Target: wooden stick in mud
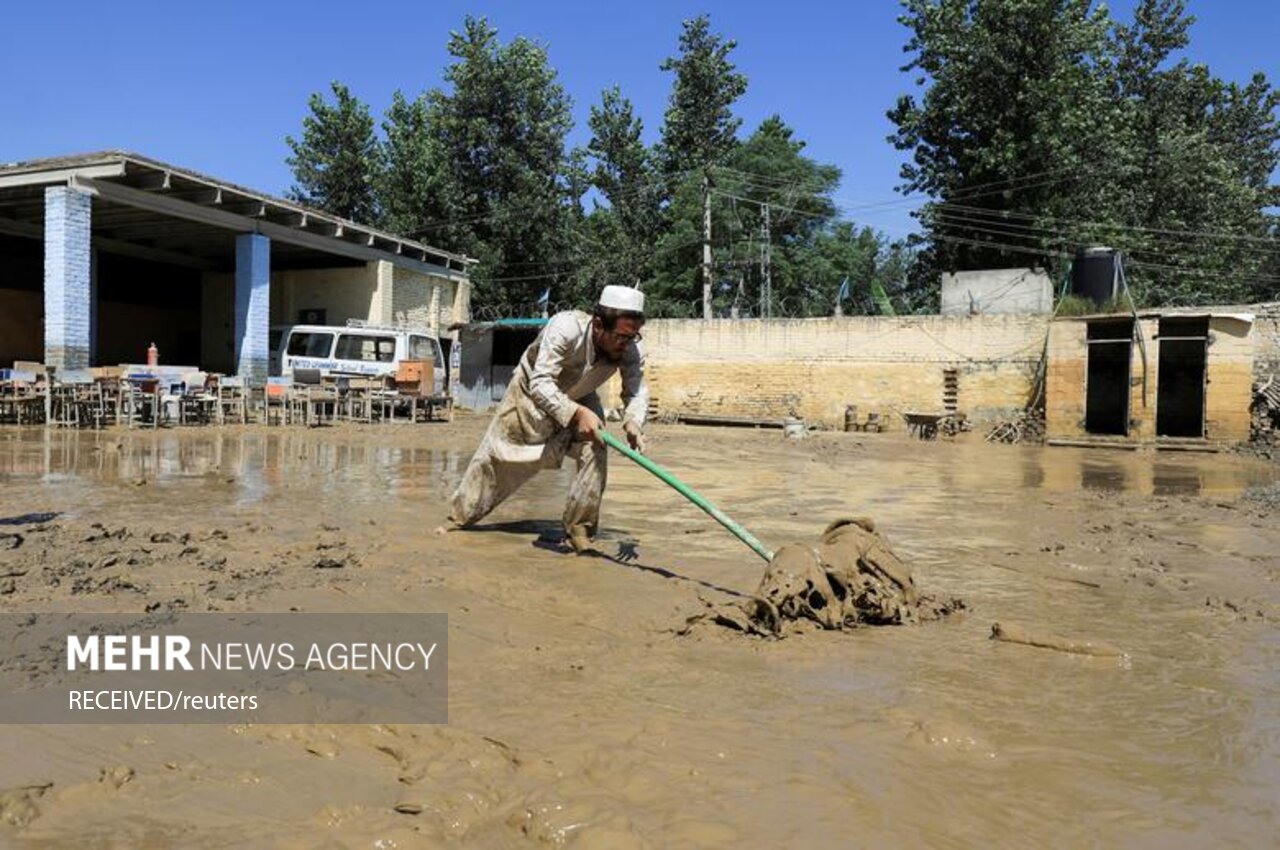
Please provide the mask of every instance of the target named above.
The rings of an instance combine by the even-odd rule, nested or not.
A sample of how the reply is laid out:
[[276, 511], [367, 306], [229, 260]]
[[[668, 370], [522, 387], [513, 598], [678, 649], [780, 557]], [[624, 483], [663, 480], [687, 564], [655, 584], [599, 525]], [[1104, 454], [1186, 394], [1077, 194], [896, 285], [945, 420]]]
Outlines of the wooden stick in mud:
[[991, 639], [1065, 652], [1103, 657], [1119, 657], [1125, 654], [1117, 648], [1104, 643], [1089, 641], [1077, 641], [1049, 634], [1034, 632], [1020, 626], [996, 623], [992, 625]]

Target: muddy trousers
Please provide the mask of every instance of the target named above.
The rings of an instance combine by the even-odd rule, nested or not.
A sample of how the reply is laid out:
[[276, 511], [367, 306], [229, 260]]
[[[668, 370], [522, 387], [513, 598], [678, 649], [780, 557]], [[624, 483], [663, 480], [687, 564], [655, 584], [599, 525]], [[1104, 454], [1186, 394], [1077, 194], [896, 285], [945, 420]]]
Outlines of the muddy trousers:
[[[462, 526], [474, 524], [487, 515], [544, 467], [538, 462], [508, 462], [494, 457], [486, 441], [471, 460], [451, 500], [450, 521]], [[567, 454], [576, 459], [577, 468], [570, 489], [563, 517], [566, 530], [585, 525], [591, 535], [598, 529], [601, 501], [607, 478], [607, 450], [604, 446], [589, 442], [573, 442]]]

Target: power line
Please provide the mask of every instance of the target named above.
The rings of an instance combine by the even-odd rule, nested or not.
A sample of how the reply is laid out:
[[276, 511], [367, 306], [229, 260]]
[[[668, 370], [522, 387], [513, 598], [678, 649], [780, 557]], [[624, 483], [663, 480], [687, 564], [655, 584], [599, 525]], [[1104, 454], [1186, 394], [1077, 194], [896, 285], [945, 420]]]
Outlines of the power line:
[[1224, 231], [1159, 228], [1128, 224], [1122, 224], [1062, 218], [1051, 216], [1040, 216], [1012, 211], [994, 210], [945, 202], [938, 202], [930, 206], [941, 207], [991, 217], [1008, 217], [1039, 221], [1055, 221], [1060, 223], [1105, 228], [1118, 228], [1133, 231], [1169, 235], [1231, 239], [1262, 243], [1264, 251], [1280, 250], [1280, 240], [1275, 237], [1262, 237]]
[[[1080, 248], [1088, 247], [1094, 243], [1072, 240], [1067, 233], [1044, 228], [1021, 225], [1010, 225], [1031, 230], [1045, 231], [1046, 235], [1042, 236], [1035, 233], [993, 229], [979, 225], [992, 223], [979, 219], [956, 219], [943, 214], [941, 220], [943, 225], [953, 228], [1005, 237], [1019, 238], [1032, 240], [1043, 239]], [[1280, 282], [1280, 277], [1256, 273], [1248, 276], [1236, 276], [1236, 279], [1253, 282]], [[1152, 269], [1161, 268], [1172, 270], [1183, 268], [1137, 260], [1133, 260], [1136, 265]], [[1206, 270], [1206, 274], [1214, 274], [1220, 276], [1222, 272], [1210, 272]], [[1124, 252], [1130, 255], [1134, 252]]]

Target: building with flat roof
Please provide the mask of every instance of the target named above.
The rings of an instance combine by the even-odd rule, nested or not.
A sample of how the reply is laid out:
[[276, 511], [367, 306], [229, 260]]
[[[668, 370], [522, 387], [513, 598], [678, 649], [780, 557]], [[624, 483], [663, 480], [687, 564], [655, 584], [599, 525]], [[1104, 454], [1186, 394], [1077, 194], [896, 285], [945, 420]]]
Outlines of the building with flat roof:
[[447, 346], [452, 326], [470, 319], [470, 258], [131, 152], [112, 151], [0, 165], [0, 365], [28, 359], [63, 369], [142, 362], [151, 343], [158, 347], [162, 361], [263, 380], [269, 371], [269, 327], [304, 322], [342, 325], [352, 318], [379, 325], [409, 325], [434, 331]]

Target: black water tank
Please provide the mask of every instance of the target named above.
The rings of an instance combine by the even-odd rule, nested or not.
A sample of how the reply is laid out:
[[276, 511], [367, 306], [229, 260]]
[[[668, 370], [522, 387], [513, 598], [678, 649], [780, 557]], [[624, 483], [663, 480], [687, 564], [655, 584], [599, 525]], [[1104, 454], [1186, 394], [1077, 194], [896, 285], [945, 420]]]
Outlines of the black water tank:
[[1116, 281], [1115, 264], [1117, 260], [1117, 252], [1111, 248], [1099, 246], [1079, 249], [1072, 266], [1072, 294], [1091, 299], [1095, 305], [1099, 306], [1116, 295]]

